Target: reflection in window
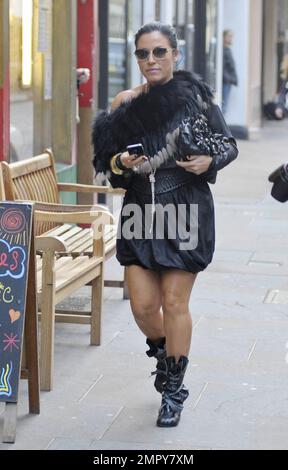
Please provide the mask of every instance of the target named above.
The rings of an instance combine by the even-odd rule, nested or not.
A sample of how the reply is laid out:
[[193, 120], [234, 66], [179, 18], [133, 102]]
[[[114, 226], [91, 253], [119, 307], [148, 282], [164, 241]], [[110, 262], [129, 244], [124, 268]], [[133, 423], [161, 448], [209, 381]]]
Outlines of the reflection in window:
[[10, 89], [10, 160], [15, 161], [26, 158], [33, 155], [33, 94], [31, 85], [24, 87], [22, 83], [23, 79], [22, 75], [24, 71], [23, 64], [26, 68], [32, 65], [28, 62], [24, 64], [22, 51], [32, 49], [31, 38], [27, 30], [24, 39], [27, 43], [23, 44], [22, 33], [24, 0], [10, 0], [9, 6], [10, 10]]
[[207, 21], [206, 32], [206, 79], [210, 86], [216, 89], [217, 62], [217, 0], [207, 0], [207, 8], [206, 17]]
[[192, 71], [193, 67], [193, 51], [194, 29], [194, 17], [193, 10], [194, 4], [193, 0], [174, 0], [173, 5], [173, 25], [176, 29], [179, 41], [180, 55], [179, 68], [184, 68], [188, 70]]
[[155, 19], [156, 21], [160, 21], [161, 13], [161, 0], [155, 0]]
[[173, 13], [173, 24], [177, 31], [178, 38], [181, 40], [185, 40], [185, 33], [186, 11], [186, 6], [187, 0], [174, 0]]
[[280, 90], [282, 81], [281, 76], [281, 66], [284, 56], [288, 54], [288, 7], [287, 0], [278, 0], [278, 7], [277, 12], [278, 10], [277, 29], [277, 92], [281, 91]]
[[109, 5], [109, 104], [118, 93], [126, 88], [127, 82], [126, 78], [127, 74], [126, 60], [127, 52], [127, 13], [129, 5], [127, 0], [110, 0]]
[[194, 13], [193, 9], [194, 5], [193, 4], [193, 0], [187, 0], [187, 18], [188, 24], [193, 24], [194, 22]]

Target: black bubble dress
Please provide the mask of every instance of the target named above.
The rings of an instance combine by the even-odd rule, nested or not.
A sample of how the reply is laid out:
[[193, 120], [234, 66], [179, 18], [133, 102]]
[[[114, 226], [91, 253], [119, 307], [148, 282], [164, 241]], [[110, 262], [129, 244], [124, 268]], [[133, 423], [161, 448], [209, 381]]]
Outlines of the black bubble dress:
[[[173, 79], [164, 85], [154, 87], [147, 93], [141, 95], [109, 114], [103, 113], [96, 119], [93, 125], [94, 165], [98, 178], [108, 177], [113, 187], [124, 187], [126, 191], [119, 221], [117, 247], [117, 258], [122, 266], [136, 265], [155, 271], [178, 269], [194, 273], [204, 270], [212, 260], [215, 246], [214, 203], [208, 183], [215, 183], [217, 172], [236, 158], [238, 153], [236, 142], [229, 129], [218, 106], [212, 103], [212, 94], [208, 86], [194, 75], [187, 72], [176, 72]], [[199, 176], [185, 170], [176, 164], [176, 160], [181, 160], [177, 147], [177, 139], [173, 138], [174, 132], [185, 117], [200, 113], [205, 115], [212, 130], [227, 137], [230, 143], [228, 151], [225, 156], [221, 155], [214, 156], [208, 171]], [[110, 159], [116, 152], [124, 151], [127, 145], [141, 142], [150, 160], [137, 171], [127, 171], [122, 176], [110, 173]], [[151, 173], [155, 178], [155, 184], [151, 185]], [[153, 207], [155, 211], [152, 217]]]

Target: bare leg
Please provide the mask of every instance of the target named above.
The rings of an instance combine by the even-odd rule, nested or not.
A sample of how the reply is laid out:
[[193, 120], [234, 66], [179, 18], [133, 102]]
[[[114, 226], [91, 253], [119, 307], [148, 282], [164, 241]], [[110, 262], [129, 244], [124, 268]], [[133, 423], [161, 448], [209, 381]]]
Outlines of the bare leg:
[[163, 320], [163, 316], [161, 310], [161, 285], [159, 273], [153, 271], [147, 270], [135, 265], [133, 265], [126, 268], [127, 272], [127, 280], [130, 296], [131, 307], [136, 323], [149, 340], [155, 341], [165, 336]]
[[163, 300], [163, 305], [164, 321], [166, 336], [166, 344], [167, 356], [174, 356], [178, 362], [180, 356], [184, 356], [188, 357], [190, 348], [192, 333], [192, 320], [189, 308], [189, 300], [191, 293], [197, 274], [190, 273], [185, 271], [177, 270], [172, 270], [161, 272], [161, 288]]

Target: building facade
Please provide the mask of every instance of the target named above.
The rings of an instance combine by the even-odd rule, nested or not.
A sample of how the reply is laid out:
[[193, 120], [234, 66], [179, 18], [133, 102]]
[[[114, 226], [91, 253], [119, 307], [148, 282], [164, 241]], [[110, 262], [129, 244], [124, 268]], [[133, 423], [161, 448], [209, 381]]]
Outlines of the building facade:
[[238, 75], [238, 86], [232, 88], [226, 120], [237, 136], [244, 138], [249, 138], [249, 133], [260, 128], [263, 124], [263, 105], [268, 101], [274, 100], [279, 92], [280, 78], [280, 65], [283, 59], [284, 55], [288, 53], [288, 2], [284, 0], [219, 0], [219, 7], [221, 18], [221, 28], [233, 30], [234, 40], [232, 48]]

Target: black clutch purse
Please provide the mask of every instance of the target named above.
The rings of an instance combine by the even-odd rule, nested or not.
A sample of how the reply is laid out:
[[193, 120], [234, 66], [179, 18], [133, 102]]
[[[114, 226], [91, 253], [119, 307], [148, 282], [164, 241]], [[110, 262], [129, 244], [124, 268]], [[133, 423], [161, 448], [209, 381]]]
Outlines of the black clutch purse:
[[229, 147], [229, 139], [221, 134], [211, 132], [213, 131], [208, 127], [207, 119], [202, 115], [197, 115], [197, 116], [186, 118], [182, 121], [179, 127], [178, 150], [181, 159], [185, 161], [188, 155], [210, 155], [212, 158], [214, 155], [225, 154]]

